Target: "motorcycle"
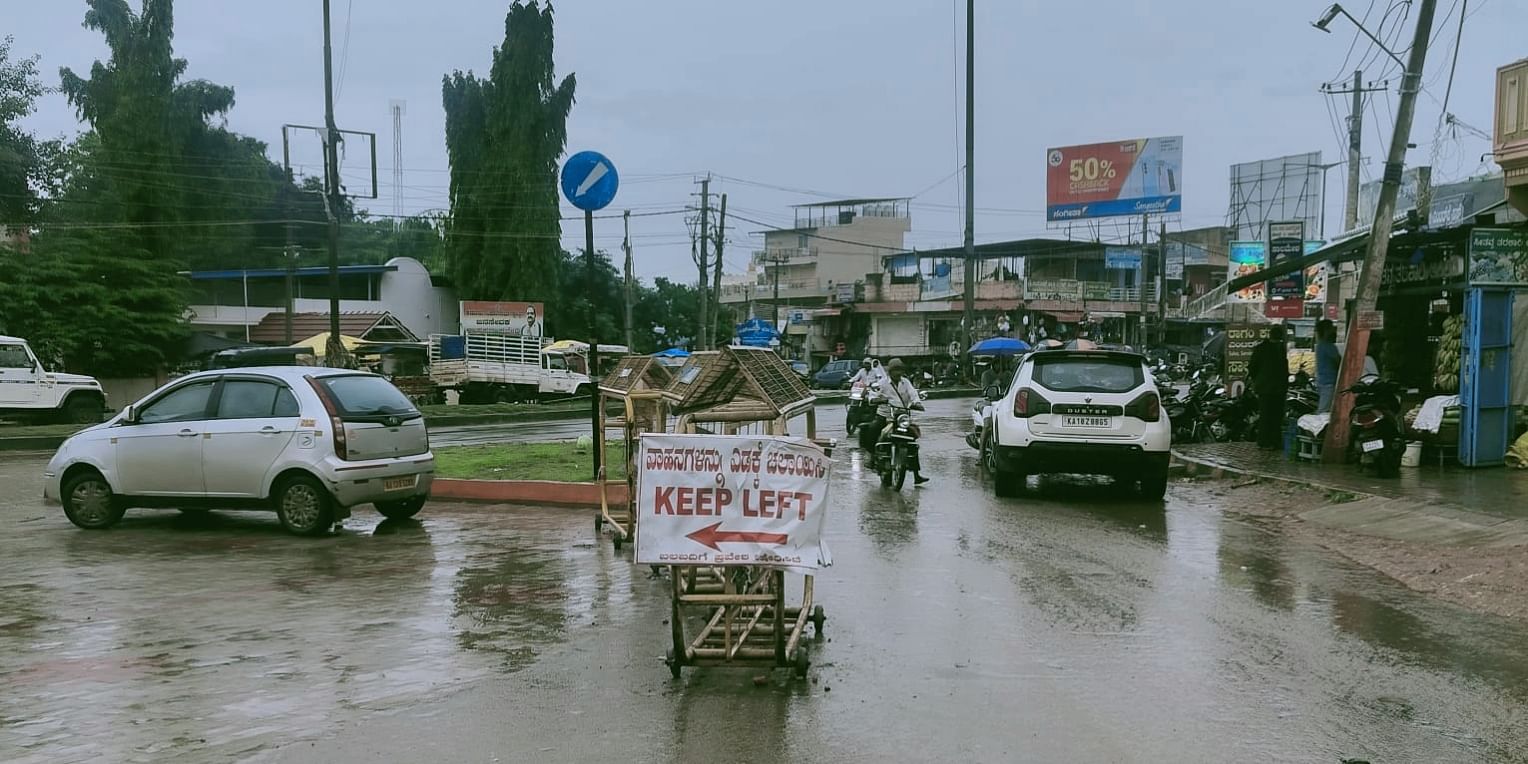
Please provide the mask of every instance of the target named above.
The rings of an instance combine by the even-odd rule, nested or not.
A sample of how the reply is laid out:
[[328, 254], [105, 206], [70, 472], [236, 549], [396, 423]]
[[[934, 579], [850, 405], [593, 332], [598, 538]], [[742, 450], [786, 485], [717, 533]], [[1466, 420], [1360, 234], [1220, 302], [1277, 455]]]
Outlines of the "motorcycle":
[[867, 452], [873, 452], [878, 436], [886, 423], [878, 415], [878, 409], [886, 401], [878, 386], [866, 385], [857, 412], [854, 429], [850, 431], [851, 436], [856, 437], [860, 448]]
[[908, 472], [917, 473], [921, 471], [918, 440], [920, 432], [912, 420], [911, 409], [894, 407], [891, 428], [875, 445], [873, 466], [880, 476], [882, 485], [901, 492]]
[[1379, 477], [1394, 477], [1398, 475], [1405, 444], [1401, 419], [1400, 385], [1371, 375], [1364, 377], [1346, 391], [1355, 394], [1349, 442], [1349, 462], [1370, 466]]
[[871, 387], [864, 382], [857, 382], [852, 385], [846, 405], [845, 424], [847, 435], [853, 438], [862, 424], [874, 418], [875, 407], [869, 403]]
[[1002, 389], [996, 385], [988, 387], [983, 397], [976, 402], [971, 411], [972, 430], [965, 436], [965, 441], [971, 448], [981, 451], [984, 428], [995, 402], [1003, 397]]

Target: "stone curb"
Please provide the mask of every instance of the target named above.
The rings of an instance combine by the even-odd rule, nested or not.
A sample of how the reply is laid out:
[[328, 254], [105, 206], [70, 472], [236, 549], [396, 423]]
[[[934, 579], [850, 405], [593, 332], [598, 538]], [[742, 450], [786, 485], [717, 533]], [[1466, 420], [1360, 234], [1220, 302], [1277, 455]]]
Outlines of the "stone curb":
[[[600, 507], [600, 490], [597, 483], [584, 482], [447, 479], [438, 477], [432, 484], [431, 498], [471, 502], [528, 504], [573, 507]], [[613, 504], [623, 505], [627, 500], [627, 487], [623, 482], [609, 487], [609, 501]]]

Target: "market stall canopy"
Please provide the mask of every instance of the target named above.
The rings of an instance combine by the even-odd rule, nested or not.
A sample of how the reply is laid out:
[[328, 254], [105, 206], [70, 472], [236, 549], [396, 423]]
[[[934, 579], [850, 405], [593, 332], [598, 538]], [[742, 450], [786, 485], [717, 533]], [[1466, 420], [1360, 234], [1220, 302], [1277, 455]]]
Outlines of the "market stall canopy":
[[664, 358], [685, 358], [689, 356], [690, 352], [682, 348], [676, 347], [672, 347], [653, 354], [657, 357]]
[[718, 351], [705, 351], [692, 353], [665, 390], [665, 397], [672, 402], [674, 414], [691, 414], [698, 421], [765, 421], [796, 414], [810, 407], [816, 401], [806, 384], [779, 355], [768, 349], [744, 347], [728, 347]]
[[627, 355], [600, 381], [599, 388], [602, 392], [615, 396], [624, 397], [636, 392], [648, 390], [665, 390], [672, 381], [673, 372], [659, 357], [643, 355]]
[[[330, 335], [328, 332], [322, 332], [302, 341], [294, 343], [293, 347], [304, 347], [313, 350], [315, 356], [321, 357], [325, 356]], [[359, 338], [341, 334], [340, 341], [346, 351], [353, 351], [365, 342]]]
[[1013, 356], [1026, 352], [1031, 348], [1028, 343], [1020, 339], [1004, 337], [993, 337], [976, 342], [970, 349], [970, 354], [980, 356]]

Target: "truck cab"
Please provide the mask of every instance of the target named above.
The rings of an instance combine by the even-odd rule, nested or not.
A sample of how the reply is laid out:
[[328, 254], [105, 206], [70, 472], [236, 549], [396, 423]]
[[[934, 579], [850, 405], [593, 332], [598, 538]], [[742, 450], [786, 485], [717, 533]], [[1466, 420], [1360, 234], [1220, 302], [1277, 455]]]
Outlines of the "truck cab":
[[25, 340], [17, 337], [0, 336], [0, 416], [19, 418], [31, 421], [59, 421], [85, 424], [99, 422], [105, 407], [105, 395], [99, 382], [89, 376], [48, 372]]

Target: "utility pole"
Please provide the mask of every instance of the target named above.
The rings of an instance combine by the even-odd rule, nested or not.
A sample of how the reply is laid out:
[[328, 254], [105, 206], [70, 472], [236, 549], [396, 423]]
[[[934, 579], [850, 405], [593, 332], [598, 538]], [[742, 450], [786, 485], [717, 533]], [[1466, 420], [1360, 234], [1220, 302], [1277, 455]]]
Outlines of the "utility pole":
[[974, 0], [967, 0], [965, 146], [964, 290], [963, 299], [963, 314], [964, 344], [962, 350], [967, 374], [971, 373], [969, 350], [975, 341], [975, 319], [974, 314], [977, 272], [974, 236]]
[[1149, 215], [1142, 215], [1142, 237], [1141, 241], [1139, 277], [1137, 286], [1140, 300], [1140, 326], [1139, 343], [1143, 351], [1148, 343], [1148, 304], [1146, 251], [1149, 235]]
[[330, 0], [323, 0], [325, 119], [325, 171], [326, 177], [325, 204], [328, 221], [329, 279], [329, 336], [326, 351], [326, 366], [342, 367], [347, 365], [346, 353], [340, 338], [340, 302], [339, 253], [340, 227], [338, 215], [342, 200], [338, 162], [338, 147], [339, 133], [336, 126], [334, 108], [332, 47], [331, 40]]
[[1357, 227], [1361, 155], [1363, 95], [1361, 70], [1355, 70], [1352, 87], [1352, 104], [1349, 118], [1348, 155], [1348, 173], [1344, 220], [1344, 231], [1350, 231]]
[[780, 306], [780, 268], [784, 257], [777, 255], [770, 259], [774, 263], [773, 286], [772, 315], [772, 321], [778, 337], [784, 335], [780, 330], [780, 322], [779, 318]]
[[284, 258], [285, 273], [284, 282], [284, 330], [285, 344], [290, 347], [294, 342], [293, 327], [295, 272], [295, 259], [296, 259], [294, 214], [290, 191], [292, 184], [292, 178], [289, 168], [285, 172], [285, 183], [281, 186], [280, 196], [283, 212], [286, 219], [284, 226], [285, 237]]
[[708, 274], [709, 260], [708, 256], [709, 236], [709, 185], [710, 179], [709, 175], [701, 181], [701, 206], [699, 226], [699, 254], [696, 262], [699, 272], [699, 330], [697, 336], [698, 349], [704, 350], [710, 347], [710, 330], [708, 284]]
[[1165, 221], [1159, 221], [1160, 226], [1157, 256], [1157, 290], [1158, 342], [1159, 347], [1166, 345], [1167, 333], [1166, 317], [1167, 251], [1167, 229]]
[[1349, 328], [1330, 425], [1327, 429], [1324, 457], [1327, 462], [1340, 462], [1346, 459], [1353, 395], [1341, 392], [1351, 388], [1361, 375], [1368, 348], [1370, 331], [1365, 318], [1374, 312], [1381, 287], [1382, 276], [1393, 226], [1394, 209], [1401, 181], [1437, 0], [1421, 0], [1414, 37], [1402, 80], [1399, 105], [1371, 230], [1369, 244], [1360, 276], [1353, 314], [1349, 318]]
[[633, 300], [634, 288], [633, 259], [629, 228], [630, 211], [626, 209], [623, 213], [623, 247], [625, 258], [623, 271], [624, 291], [624, 336], [625, 344], [629, 349], [634, 348], [633, 339]]
[[[726, 224], [727, 194], [723, 193], [720, 197], [720, 209], [718, 225], [714, 235], [714, 241], [715, 255], [712, 274], [713, 278], [713, 287], [711, 296], [712, 314], [718, 320], [721, 314], [721, 286], [723, 270], [723, 256]], [[713, 337], [713, 346], [719, 346], [723, 344], [722, 337]], [[713, 319], [710, 324], [715, 325], [717, 321]]]

